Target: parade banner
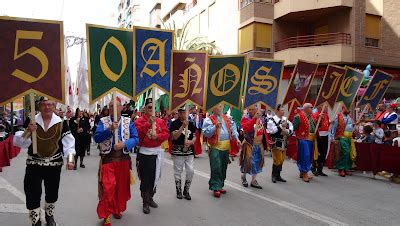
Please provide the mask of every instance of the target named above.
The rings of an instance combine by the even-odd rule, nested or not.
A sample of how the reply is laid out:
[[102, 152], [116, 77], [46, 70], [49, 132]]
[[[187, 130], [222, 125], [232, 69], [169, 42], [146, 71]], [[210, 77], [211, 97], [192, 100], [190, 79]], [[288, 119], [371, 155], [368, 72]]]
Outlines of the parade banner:
[[150, 28], [134, 27], [133, 30], [135, 38], [134, 45], [134, 91], [136, 97], [153, 87], [157, 87], [165, 92], [169, 92], [170, 88], [170, 79], [172, 67], [173, 31]]
[[244, 107], [245, 108], [255, 104], [260, 103], [265, 105], [271, 109], [275, 109], [279, 95], [279, 86], [281, 82], [284, 66], [284, 61], [250, 58], [248, 62], [247, 69], [245, 84]]
[[112, 28], [88, 24], [86, 25], [87, 39], [88, 65], [89, 83], [89, 101], [91, 105], [106, 95], [111, 91], [117, 91], [133, 99], [133, 87], [133, 34], [131, 30], [120, 28]]
[[245, 56], [243, 55], [233, 55], [231, 56], [210, 56], [208, 60], [208, 68], [207, 79], [206, 88], [207, 86], [205, 105], [205, 111], [209, 110], [221, 103], [232, 105], [232, 107], [239, 108], [242, 95], [241, 94], [244, 76]]
[[64, 104], [65, 93], [64, 74], [64, 46], [63, 23], [59, 21], [38, 20], [6, 17], [0, 17], [0, 70], [1, 74], [0, 79], [0, 105], [10, 102], [14, 99], [30, 93], [34, 93], [53, 99]]
[[378, 70], [376, 70], [373, 77], [360, 101], [359, 100], [358, 106], [368, 105], [370, 106], [372, 110], [376, 108], [379, 103], [382, 99], [388, 88], [393, 79], [393, 76], [385, 72]]
[[304, 104], [308, 93], [311, 86], [312, 81], [315, 75], [315, 73], [318, 67], [318, 63], [309, 62], [301, 60], [299, 60], [295, 67], [290, 81], [289, 86], [282, 104], [284, 104], [296, 102], [300, 105]]
[[316, 101], [315, 105], [316, 107], [320, 106], [324, 104], [328, 104], [331, 108], [333, 108], [336, 102], [337, 97], [339, 93], [339, 89], [345, 74], [346, 70], [346, 68], [341, 67], [334, 65], [328, 65], [328, 66], [325, 73], [323, 81], [320, 87], [320, 88]]
[[202, 108], [204, 107], [204, 95], [205, 79], [207, 60], [207, 53], [198, 51], [194, 52], [182, 51], [173, 51], [173, 57], [172, 55], [173, 62], [172, 73], [170, 85], [170, 110], [173, 111], [184, 104], [189, 103], [189, 102], [198, 106]]
[[363, 78], [363, 74], [362, 72], [347, 66], [346, 67], [346, 72], [340, 87], [338, 96], [336, 102], [341, 102], [346, 109], [349, 110], [351, 106], [354, 101], [357, 91], [361, 85]]

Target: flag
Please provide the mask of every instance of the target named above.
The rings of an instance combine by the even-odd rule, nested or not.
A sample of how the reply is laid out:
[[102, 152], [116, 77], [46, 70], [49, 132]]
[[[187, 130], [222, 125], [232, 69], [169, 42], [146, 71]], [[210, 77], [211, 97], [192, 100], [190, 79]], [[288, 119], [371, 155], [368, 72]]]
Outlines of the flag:
[[293, 103], [291, 102], [296, 102], [300, 105], [304, 104], [316, 71], [318, 67], [318, 63], [309, 62], [298, 60], [298, 62], [294, 69], [284, 100], [282, 104]]
[[357, 91], [361, 84], [363, 79], [363, 74], [362, 72], [352, 68], [346, 66], [346, 72], [344, 76], [343, 80], [341, 84], [339, 93], [336, 102], [341, 102], [346, 109], [349, 110], [351, 106], [354, 101]]
[[77, 95], [78, 101], [78, 107], [82, 110], [84, 109], [89, 110], [89, 95], [87, 65], [86, 53], [84, 45], [82, 42], [81, 47], [81, 53], [77, 75], [78, 81], [77, 85], [78, 89], [78, 97]]
[[58, 102], [64, 103], [65, 99], [64, 66], [64, 48], [63, 23], [59, 21], [40, 20], [18, 18], [0, 17], [0, 57], [1, 61], [0, 66], [0, 106], [29, 93], [34, 93], [45, 96]]
[[172, 61], [173, 35], [173, 31], [163, 30], [152, 28], [148, 28], [134, 27], [133, 31], [135, 36], [134, 45], [134, 85], [135, 96], [138, 96], [147, 90], [153, 87], [156, 87], [168, 93], [170, 89], [170, 79], [172, 68]]
[[346, 73], [346, 68], [341, 67], [334, 65], [328, 65], [327, 69], [326, 69], [324, 78], [316, 100], [315, 106], [317, 107], [326, 103], [327, 104], [332, 108], [334, 107], [339, 91], [340, 86], [344, 77], [345, 71]]
[[65, 78], [65, 105], [70, 106], [72, 106], [74, 102], [74, 92], [72, 84], [71, 75], [69, 66], [67, 48], [67, 43], [65, 38], [64, 45], [64, 66], [65, 74], [64, 72]]
[[170, 107], [172, 112], [181, 106], [187, 103], [192, 103], [202, 108], [204, 107], [204, 95], [205, 79], [207, 59], [207, 53], [205, 52], [173, 51], [173, 64], [171, 80], [170, 85], [170, 93], [172, 98], [170, 98]]
[[208, 60], [208, 64], [207, 83], [206, 97], [205, 112], [211, 109], [220, 103], [224, 103], [236, 108], [240, 107], [241, 98], [243, 81], [244, 77], [243, 74], [245, 63], [245, 56], [241, 55], [234, 55], [230, 56], [210, 56]]
[[393, 79], [393, 76], [389, 74], [379, 70], [376, 70], [374, 75], [365, 92], [358, 104], [358, 106], [369, 105], [372, 109], [376, 109], [377, 106], [383, 97], [386, 91]]
[[258, 103], [262, 103], [272, 109], [276, 109], [277, 102], [279, 95], [279, 87], [282, 77], [284, 66], [284, 61], [269, 60], [250, 58], [248, 62], [246, 77], [245, 87], [244, 104], [244, 109], [250, 106]]
[[128, 97], [133, 98], [133, 65], [133, 34], [131, 30], [120, 28], [108, 28], [101, 26], [87, 24], [87, 41], [89, 60], [88, 58], [89, 72], [89, 100], [92, 103], [111, 92], [119, 92]]

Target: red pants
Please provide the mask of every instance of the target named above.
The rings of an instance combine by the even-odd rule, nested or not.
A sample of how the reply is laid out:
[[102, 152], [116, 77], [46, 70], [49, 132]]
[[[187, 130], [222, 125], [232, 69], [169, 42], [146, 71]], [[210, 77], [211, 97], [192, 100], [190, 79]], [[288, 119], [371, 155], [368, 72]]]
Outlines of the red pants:
[[107, 163], [101, 166], [102, 181], [102, 185], [103, 191], [102, 196], [98, 203], [97, 212], [100, 220], [106, 218], [112, 214], [119, 214], [126, 210], [126, 206], [127, 202], [131, 198], [130, 187], [130, 163], [129, 159], [124, 161]]
[[202, 152], [202, 146], [200, 138], [201, 136], [200, 137], [200, 133], [197, 129], [196, 131], [196, 135], [195, 133], [196, 140], [194, 146], [194, 151], [195, 156], [200, 155]]

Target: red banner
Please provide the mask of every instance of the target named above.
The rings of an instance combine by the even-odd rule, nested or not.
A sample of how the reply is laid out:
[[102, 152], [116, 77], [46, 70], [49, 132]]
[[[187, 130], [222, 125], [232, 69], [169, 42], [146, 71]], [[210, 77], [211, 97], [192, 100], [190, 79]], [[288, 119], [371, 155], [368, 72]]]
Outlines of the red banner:
[[171, 112], [186, 103], [190, 102], [200, 107], [204, 107], [204, 87], [206, 70], [207, 58], [207, 53], [198, 51], [194, 52], [178, 51], [173, 51], [173, 66], [170, 87], [170, 93], [171, 91], [170, 100], [170, 106]]
[[284, 99], [283, 104], [291, 103], [296, 102], [301, 105], [305, 102], [308, 93], [311, 86], [311, 83], [315, 75], [315, 73], [318, 67], [318, 63], [308, 62], [299, 60], [293, 72], [289, 85], [287, 92]]
[[0, 17], [0, 70], [1, 74], [0, 79], [0, 105], [10, 102], [14, 99], [34, 91], [37, 95], [43, 95], [55, 99], [60, 102], [64, 103], [64, 63], [63, 59], [64, 53], [63, 26], [62, 22], [14, 18], [4, 17]]
[[334, 107], [339, 91], [340, 86], [344, 77], [344, 75], [346, 71], [346, 69], [335, 65], [328, 65], [328, 66], [325, 73], [324, 79], [321, 85], [318, 96], [316, 101], [315, 106], [319, 106], [325, 103], [326, 103], [332, 108]]

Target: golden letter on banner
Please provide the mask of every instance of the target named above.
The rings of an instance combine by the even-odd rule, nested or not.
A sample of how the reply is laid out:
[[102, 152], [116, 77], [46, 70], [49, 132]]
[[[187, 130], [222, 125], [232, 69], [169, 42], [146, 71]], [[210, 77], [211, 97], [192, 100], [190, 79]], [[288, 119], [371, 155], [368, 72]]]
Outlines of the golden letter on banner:
[[36, 77], [26, 73], [18, 69], [14, 70], [12, 73], [12, 75], [26, 82], [31, 83], [35, 82], [43, 78], [48, 71], [49, 64], [48, 59], [44, 52], [36, 47], [32, 47], [28, 49], [21, 53], [18, 53], [19, 45], [19, 40], [21, 39], [34, 40], [41, 40], [44, 32], [34, 31], [17, 30], [16, 33], [15, 45], [14, 56], [14, 60], [16, 60], [22, 57], [27, 54], [32, 56], [38, 60], [40, 62], [41, 66], [41, 70], [40, 75]]
[[[100, 54], [100, 66], [103, 72], [106, 76], [109, 79], [114, 82], [116, 82], [124, 72], [126, 68], [127, 62], [127, 56], [126, 51], [124, 47], [120, 41], [113, 36], [111, 36], [103, 45]], [[115, 46], [119, 52], [121, 56], [122, 61], [122, 65], [121, 70], [119, 74], [114, 73], [109, 67], [106, 61], [105, 50], [107, 46], [109, 43]]]
[[325, 99], [328, 99], [332, 97], [332, 96], [335, 92], [339, 83], [340, 79], [342, 75], [343, 74], [341, 74], [337, 72], [332, 72], [330, 76], [331, 79], [334, 79], [332, 84], [328, 93], [327, 94], [324, 90], [322, 93], [322, 97]]
[[351, 76], [353, 77], [346, 78], [342, 83], [340, 88], [341, 92], [341, 93], [344, 97], [348, 97], [351, 96], [351, 93], [348, 93], [348, 89], [351, 87], [351, 83], [359, 80], [358, 79], [356, 76]]
[[365, 96], [364, 99], [367, 100], [372, 100], [376, 97], [380, 90], [384, 88], [389, 82], [388, 80], [383, 80], [375, 84], [374, 85], [375, 89], [374, 90], [370, 96]]
[[[184, 70], [184, 73], [179, 75], [182, 78], [178, 81], [181, 83], [180, 87], [184, 89], [183, 93], [179, 93], [173, 96], [178, 98], [182, 98], [186, 97], [189, 93], [191, 85], [191, 83], [194, 83], [194, 86], [192, 92], [190, 96], [201, 93], [202, 89], [203, 88], [198, 88], [198, 86], [201, 80], [202, 74], [201, 67], [197, 64], [193, 63], [196, 59], [194, 58], [187, 58], [186, 57], [185, 62], [193, 62], [190, 66]], [[194, 70], [194, 74], [190, 73]]]
[[[227, 64], [222, 68], [218, 71], [212, 75], [210, 82], [210, 89], [214, 96], [223, 96], [227, 94], [232, 90], [233, 90], [238, 83], [240, 79], [240, 71], [238, 67], [232, 64]], [[227, 85], [232, 84], [229, 86]]]
[[[264, 66], [261, 66], [255, 73], [251, 78], [251, 81], [254, 86], [250, 87], [248, 91], [249, 95], [256, 95], [260, 93], [265, 95], [270, 93], [274, 91], [276, 88], [278, 83], [276, 78], [268, 74], [271, 70], [271, 68], [268, 68]], [[265, 72], [265, 74], [260, 74], [261, 70]]]
[[[141, 48], [141, 52], [142, 56], [143, 59], [146, 63], [143, 69], [140, 74], [141, 77], [143, 77], [143, 73], [147, 74], [151, 77], [153, 77], [159, 72], [162, 78], [166, 73], [165, 66], [165, 45], [168, 40], [163, 41], [162, 43], [159, 39], [153, 38], [148, 38], [143, 44]], [[144, 52], [146, 48], [148, 45], [152, 45], [147, 48], [147, 51], [151, 52], [147, 60], [146, 58]], [[158, 65], [158, 70], [155, 71], [150, 68], [148, 68], [148, 65]], [[154, 56], [156, 53], [158, 49], [158, 59], [154, 59], [155, 57]]]

